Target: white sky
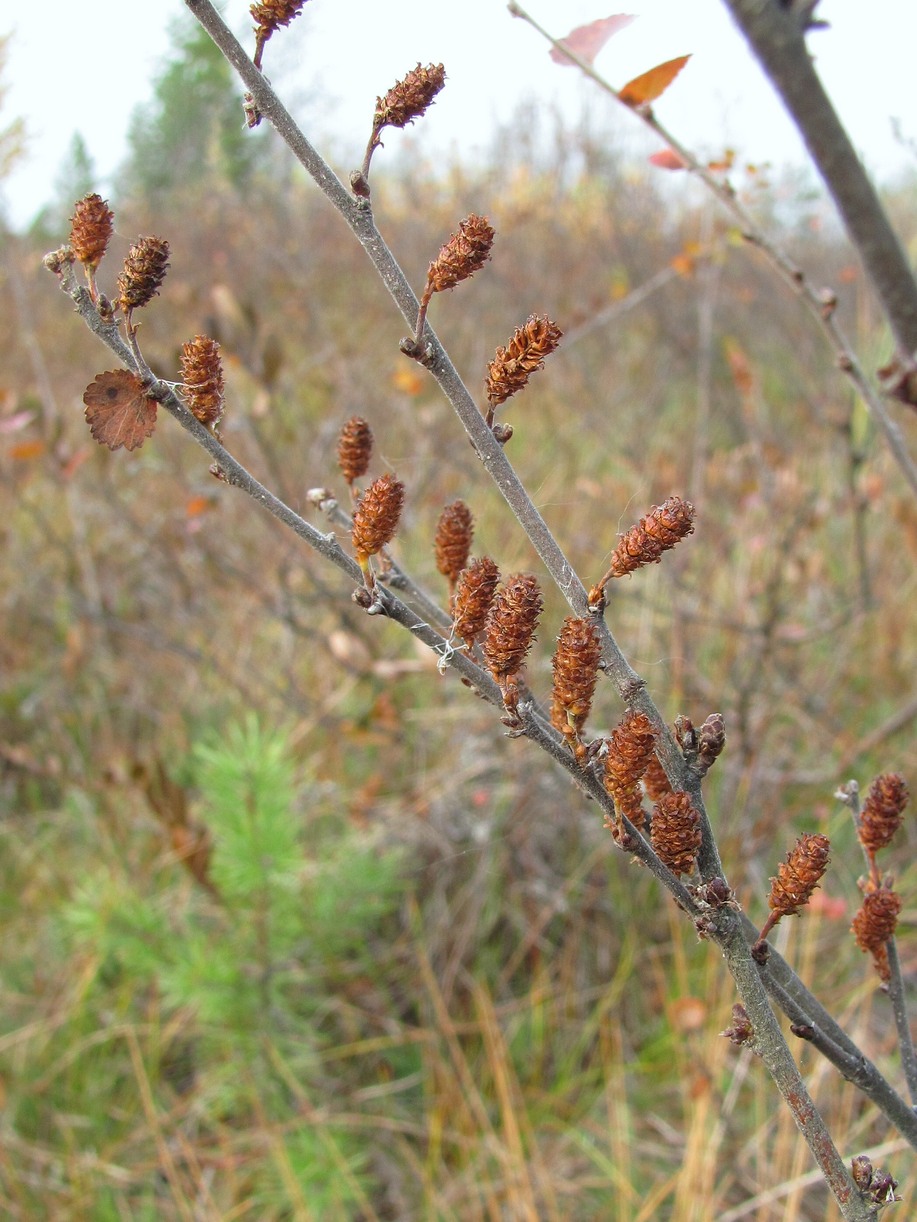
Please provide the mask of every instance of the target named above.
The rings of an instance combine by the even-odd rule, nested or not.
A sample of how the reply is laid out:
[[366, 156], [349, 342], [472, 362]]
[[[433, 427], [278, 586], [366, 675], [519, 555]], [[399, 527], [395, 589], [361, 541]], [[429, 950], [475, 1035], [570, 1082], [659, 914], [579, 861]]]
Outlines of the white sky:
[[[504, 0], [311, 0], [293, 25], [277, 33], [266, 54], [266, 68], [277, 84], [287, 80], [302, 100], [293, 108], [306, 134], [320, 146], [334, 132], [337, 147], [363, 148], [375, 99], [417, 62], [444, 62], [448, 85], [423, 123], [423, 140], [470, 154], [484, 143], [497, 122], [510, 120], [518, 101], [534, 95], [575, 118], [586, 100], [594, 113], [612, 105], [573, 68], [559, 68], [548, 59], [547, 46], [531, 27], [508, 14]], [[131, 112], [150, 97], [150, 80], [169, 52], [169, 22], [187, 11], [180, 0], [45, 0], [16, 6], [0, 19], [0, 33], [12, 33], [5, 79], [9, 89], [0, 117], [0, 127], [20, 114], [28, 124], [28, 160], [2, 187], [8, 218], [17, 225], [27, 222], [48, 198], [75, 131], [85, 138], [104, 192], [112, 190]], [[804, 160], [800, 143], [719, 0], [531, 0], [524, 6], [558, 37], [574, 26], [616, 12], [636, 13], [638, 20], [610, 40], [596, 64], [617, 86], [659, 62], [690, 52], [694, 58], [655, 107], [660, 119], [691, 147], [712, 156], [731, 145], [747, 160], [781, 165]], [[822, 76], [868, 166], [885, 178], [917, 161], [892, 135], [891, 118], [897, 116], [906, 135], [917, 141], [917, 96], [913, 60], [917, 37], [917, 4], [895, 0], [822, 0], [819, 13], [832, 27], [808, 37]], [[248, 0], [225, 0], [223, 14], [247, 47], [252, 47]]]

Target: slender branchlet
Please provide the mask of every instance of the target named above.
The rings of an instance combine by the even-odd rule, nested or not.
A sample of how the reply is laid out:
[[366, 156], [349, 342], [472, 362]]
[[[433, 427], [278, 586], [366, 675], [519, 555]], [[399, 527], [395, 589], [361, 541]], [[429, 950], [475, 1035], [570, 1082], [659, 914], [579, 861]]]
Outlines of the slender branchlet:
[[260, 69], [265, 45], [277, 28], [287, 26], [300, 14], [306, 0], [261, 0], [250, 5], [250, 14], [255, 23], [256, 46], [253, 61], [256, 67]]
[[355, 481], [363, 477], [368, 469], [373, 447], [373, 434], [367, 421], [358, 415], [347, 420], [343, 426], [339, 435], [337, 449], [337, 456], [339, 468], [353, 495]]
[[800, 836], [784, 862], [779, 865], [777, 876], [771, 879], [771, 888], [768, 902], [771, 912], [760, 933], [753, 952], [760, 963], [767, 959], [766, 937], [783, 916], [797, 915], [808, 903], [829, 864], [830, 843], [827, 836], [805, 833]]
[[887, 944], [894, 935], [902, 901], [886, 879], [877, 886], [868, 880], [862, 903], [853, 920], [851, 928], [860, 950], [871, 955], [875, 969], [883, 983], [887, 985], [891, 978]]
[[215, 432], [222, 417], [224, 405], [224, 380], [219, 343], [206, 336], [198, 335], [182, 345], [181, 368], [183, 397], [194, 416], [203, 424]]
[[132, 331], [131, 314], [133, 310], [145, 306], [157, 293], [164, 279], [168, 267], [169, 241], [153, 236], [141, 238], [131, 246], [122, 270], [117, 279], [120, 306], [126, 317], [128, 330]]
[[651, 820], [651, 845], [665, 865], [677, 875], [692, 873], [695, 868], [702, 837], [700, 816], [693, 805], [689, 793], [679, 791], [663, 795], [654, 807]]
[[429, 265], [426, 285], [421, 298], [413, 341], [402, 342], [402, 351], [416, 358], [423, 356], [422, 339], [427, 309], [434, 293], [442, 292], [452, 288], [478, 271], [489, 258], [496, 232], [485, 217], [472, 214], [460, 222], [458, 231], [444, 244], [435, 260]]
[[463, 640], [469, 651], [473, 646], [476, 638], [483, 631], [500, 579], [499, 568], [490, 557], [484, 556], [472, 561], [460, 574], [452, 601], [452, 609], [454, 620], [454, 634]]
[[447, 578], [451, 595], [454, 591], [461, 572], [467, 567], [473, 538], [473, 516], [468, 506], [461, 500], [457, 500], [444, 508], [438, 521], [435, 536], [435, 558], [438, 571]]
[[93, 301], [97, 301], [98, 295], [95, 280], [95, 273], [105, 253], [113, 231], [114, 216], [107, 203], [97, 194], [93, 193], [85, 196], [76, 203], [71, 221], [70, 246], [76, 259], [84, 266]]
[[597, 610], [603, 608], [605, 587], [612, 578], [619, 578], [649, 564], [658, 563], [664, 553], [674, 547], [680, 540], [693, 533], [695, 510], [691, 503], [677, 496], [671, 496], [660, 506], [655, 507], [624, 534], [612, 555], [608, 571], [589, 593], [589, 606]]
[[614, 801], [617, 818], [613, 820], [607, 817], [605, 822], [618, 843], [627, 848], [627, 834], [623, 822], [625, 816], [636, 828], [642, 828], [645, 822], [640, 791], [640, 783], [654, 753], [655, 733], [649, 717], [641, 712], [630, 710], [624, 716], [608, 740], [604, 764], [604, 787]]
[[416, 68], [411, 70], [382, 97], [377, 97], [372, 129], [361, 168], [351, 176], [351, 185], [356, 194], [366, 197], [370, 194], [369, 185], [369, 173], [371, 160], [375, 149], [381, 145], [381, 133], [385, 127], [403, 128], [425, 113], [445, 85], [446, 75], [443, 64], [422, 66], [418, 63]]
[[552, 723], [568, 741], [579, 759], [583, 759], [586, 753], [581, 740], [581, 732], [590, 712], [596, 684], [601, 653], [601, 642], [597, 627], [592, 620], [569, 616], [564, 620], [552, 664], [553, 676], [551, 717]]
[[518, 327], [506, 347], [498, 347], [494, 359], [488, 366], [485, 384], [486, 394], [489, 405], [487, 419], [488, 425], [493, 425], [495, 408], [523, 389], [532, 373], [543, 368], [545, 359], [556, 350], [563, 334], [559, 327], [546, 316], [531, 315], [522, 327]]
[[366, 587], [371, 590], [375, 584], [369, 559], [380, 552], [392, 539], [397, 528], [403, 506], [405, 491], [405, 485], [393, 475], [386, 473], [374, 480], [367, 488], [356, 507], [353, 515], [352, 540], [355, 557], [363, 573]]
[[543, 597], [536, 577], [530, 574], [516, 574], [509, 577], [503, 587], [497, 591], [486, 619], [482, 648], [486, 663], [502, 690], [509, 724], [517, 724], [518, 691], [517, 676], [535, 639], [535, 632], [543, 607]]

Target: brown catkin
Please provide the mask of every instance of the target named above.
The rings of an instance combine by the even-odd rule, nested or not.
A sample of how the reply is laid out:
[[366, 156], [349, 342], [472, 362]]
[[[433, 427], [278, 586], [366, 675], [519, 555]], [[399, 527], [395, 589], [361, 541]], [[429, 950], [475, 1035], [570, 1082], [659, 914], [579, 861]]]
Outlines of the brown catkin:
[[382, 550], [394, 536], [403, 507], [405, 491], [404, 484], [391, 474], [386, 473], [373, 481], [365, 491], [354, 512], [352, 530], [353, 549], [359, 559], [364, 560]]
[[460, 574], [467, 565], [473, 538], [473, 517], [469, 508], [462, 500], [457, 500], [444, 508], [438, 521], [435, 536], [435, 558], [438, 571], [447, 578], [450, 584], [450, 590], [454, 588]]
[[768, 903], [774, 915], [779, 917], [797, 914], [808, 902], [825, 871], [829, 862], [830, 842], [825, 835], [803, 833], [788, 854], [785, 862], [780, 864], [777, 876], [771, 879], [771, 889]]
[[113, 231], [113, 214], [106, 201], [94, 193], [85, 196], [76, 203], [71, 221], [70, 244], [77, 259], [90, 271], [94, 271], [103, 258]]
[[676, 791], [662, 796], [654, 807], [651, 822], [651, 843], [658, 857], [674, 873], [678, 875], [693, 873], [702, 838], [700, 816], [691, 801], [690, 795], [682, 791]]
[[376, 135], [386, 126], [402, 128], [422, 116], [444, 86], [446, 77], [444, 66], [429, 64], [422, 68], [419, 62], [416, 68], [410, 71], [389, 90], [383, 98], [377, 98], [373, 122], [373, 131]]
[[854, 918], [851, 928], [859, 948], [863, 951], [872, 955], [876, 970], [882, 980], [887, 983], [890, 978], [890, 970], [887, 951], [887, 942], [894, 935], [902, 903], [900, 898], [887, 884], [866, 892], [861, 905]]
[[543, 598], [536, 578], [530, 574], [517, 574], [510, 577], [495, 596], [486, 620], [482, 647], [485, 660], [494, 677], [500, 680], [516, 674], [521, 668], [535, 637], [535, 631], [543, 606]]
[[169, 243], [164, 239], [152, 236], [141, 238], [131, 246], [122, 271], [117, 280], [121, 308], [126, 313], [146, 305], [158, 291], [163, 281], [168, 267]]
[[345, 422], [339, 435], [337, 453], [339, 469], [347, 483], [351, 485], [365, 474], [369, 465], [373, 444], [373, 434], [367, 421], [359, 416], [354, 416]]
[[694, 531], [693, 520], [695, 512], [692, 504], [677, 496], [671, 496], [660, 506], [656, 507], [623, 535], [612, 556], [609, 571], [609, 577], [621, 577], [651, 563], [658, 563], [665, 552]]
[[[604, 787], [614, 801], [618, 814], [625, 816], [638, 828], [643, 826], [644, 820], [639, 786], [653, 753], [655, 734], [649, 718], [640, 712], [629, 709], [608, 740], [604, 766]], [[613, 827], [617, 838], [622, 829]]]
[[649, 760], [642, 778], [643, 786], [647, 796], [654, 803], [665, 795], [673, 792], [672, 788], [664, 769], [654, 751]]
[[870, 787], [858, 821], [858, 837], [865, 850], [871, 855], [888, 846], [901, 824], [904, 810], [909, 798], [908, 788], [901, 774], [889, 773], [878, 776]]
[[458, 233], [451, 236], [448, 242], [443, 245], [437, 257], [430, 265], [428, 270], [427, 293], [441, 292], [453, 287], [479, 270], [489, 258], [495, 232], [487, 218], [472, 214], [460, 222]]
[[250, 14], [256, 24], [255, 33], [264, 40], [278, 28], [288, 26], [292, 20], [299, 15], [306, 0], [262, 0], [250, 5]]
[[455, 635], [462, 639], [470, 650], [479, 632], [483, 630], [500, 578], [498, 566], [490, 557], [484, 556], [471, 562], [460, 574], [452, 603]]
[[488, 400], [492, 406], [496, 407], [525, 387], [531, 374], [543, 368], [546, 357], [556, 350], [563, 334], [559, 327], [546, 316], [531, 315], [523, 327], [517, 328], [507, 346], [497, 348], [495, 357], [488, 367], [485, 386]]
[[223, 411], [224, 379], [218, 342], [206, 336], [199, 335], [182, 345], [181, 368], [184, 397], [193, 415], [205, 426], [213, 427], [220, 421]]
[[601, 643], [597, 627], [592, 620], [570, 616], [564, 620], [552, 664], [553, 674], [551, 718], [553, 726], [568, 738], [577, 738], [590, 712], [598, 674], [598, 668], [601, 657]]

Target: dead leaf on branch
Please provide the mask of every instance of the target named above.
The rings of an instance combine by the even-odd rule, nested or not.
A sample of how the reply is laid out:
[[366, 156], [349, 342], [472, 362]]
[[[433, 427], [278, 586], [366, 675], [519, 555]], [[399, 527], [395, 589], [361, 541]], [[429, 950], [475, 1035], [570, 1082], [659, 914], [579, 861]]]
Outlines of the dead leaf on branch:
[[97, 442], [113, 451], [122, 447], [129, 451], [139, 448], [156, 427], [157, 402], [148, 396], [140, 378], [126, 369], [100, 373], [84, 391], [85, 417], [93, 437]]
[[[560, 41], [580, 58], [591, 65], [597, 55], [612, 36], [633, 22], [636, 18], [632, 15], [620, 14], [596, 20], [586, 25], [575, 28]], [[563, 66], [575, 66], [574, 62], [557, 47], [551, 49], [550, 56], [553, 61]]]
[[683, 170], [688, 167], [688, 163], [673, 149], [669, 147], [651, 154], [648, 159], [649, 163], [659, 168], [674, 171]]
[[623, 86], [618, 95], [620, 100], [631, 107], [635, 107], [651, 103], [660, 97], [692, 56], [686, 55], [662, 63], [635, 78]]

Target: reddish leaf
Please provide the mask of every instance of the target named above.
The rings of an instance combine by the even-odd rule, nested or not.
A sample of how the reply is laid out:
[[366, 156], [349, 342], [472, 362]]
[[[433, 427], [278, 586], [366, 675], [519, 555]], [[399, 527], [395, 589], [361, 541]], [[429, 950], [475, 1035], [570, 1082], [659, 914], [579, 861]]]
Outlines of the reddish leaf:
[[619, 98], [626, 104], [633, 107], [653, 102], [661, 96], [688, 61], [690, 54], [660, 64], [630, 81], [619, 92]]
[[[609, 39], [616, 33], [627, 26], [635, 20], [633, 15], [619, 14], [596, 20], [586, 25], [575, 28], [560, 41], [584, 61], [591, 64]], [[576, 66], [559, 48], [551, 48], [550, 55], [553, 61], [561, 65]]]
[[100, 373], [84, 392], [83, 401], [86, 406], [85, 416], [93, 438], [113, 451], [123, 446], [129, 451], [138, 448], [154, 430], [158, 403], [146, 395], [140, 378], [125, 369]]
[[671, 148], [666, 148], [651, 155], [648, 159], [650, 163], [659, 168], [673, 171], [687, 169], [687, 164], [676, 151]]

